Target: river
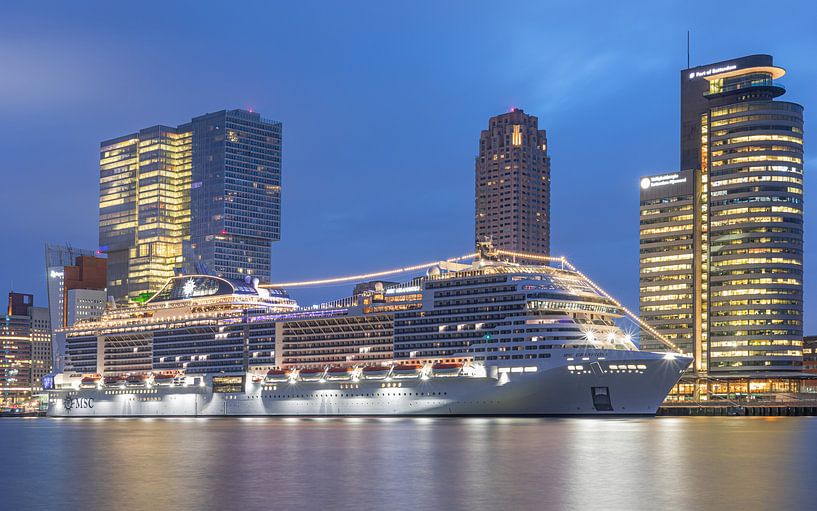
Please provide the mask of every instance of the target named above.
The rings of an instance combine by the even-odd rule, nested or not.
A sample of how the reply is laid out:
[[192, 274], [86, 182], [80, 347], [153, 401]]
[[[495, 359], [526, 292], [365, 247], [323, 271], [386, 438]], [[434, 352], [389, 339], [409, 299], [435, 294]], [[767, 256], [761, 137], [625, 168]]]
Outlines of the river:
[[476, 419], [472, 418], [356, 419], [0, 419], [1, 509], [128, 510], [304, 510], [549, 509], [817, 509], [817, 418], [670, 417], [619, 419]]

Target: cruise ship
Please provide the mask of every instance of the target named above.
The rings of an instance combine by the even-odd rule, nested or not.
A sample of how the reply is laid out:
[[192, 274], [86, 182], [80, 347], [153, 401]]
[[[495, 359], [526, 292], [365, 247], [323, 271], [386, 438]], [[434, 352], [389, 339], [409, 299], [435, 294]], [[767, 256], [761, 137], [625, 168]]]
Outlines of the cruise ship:
[[[639, 351], [631, 335], [646, 328], [653, 337], [661, 337], [564, 259], [510, 253], [489, 248], [472, 255], [429, 265], [423, 275], [404, 282], [374, 282], [358, 287], [351, 297], [316, 306], [300, 307], [282, 287], [263, 287], [256, 281], [234, 281], [210, 275], [177, 275], [143, 305], [110, 309], [100, 318], [82, 322], [66, 331], [65, 373], [56, 376], [49, 398], [49, 417], [365, 416], [461, 416], [652, 415], [692, 360], [670, 349], [666, 352]], [[636, 328], [628, 332], [622, 321], [632, 315]]]

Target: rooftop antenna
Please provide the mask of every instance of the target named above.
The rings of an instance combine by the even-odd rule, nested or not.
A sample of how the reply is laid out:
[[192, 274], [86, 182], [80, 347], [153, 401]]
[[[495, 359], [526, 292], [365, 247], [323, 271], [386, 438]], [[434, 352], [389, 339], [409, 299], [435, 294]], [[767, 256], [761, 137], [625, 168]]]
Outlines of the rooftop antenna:
[[687, 34], [687, 68], [688, 70], [691, 66], [690, 61], [690, 32], [688, 29]]

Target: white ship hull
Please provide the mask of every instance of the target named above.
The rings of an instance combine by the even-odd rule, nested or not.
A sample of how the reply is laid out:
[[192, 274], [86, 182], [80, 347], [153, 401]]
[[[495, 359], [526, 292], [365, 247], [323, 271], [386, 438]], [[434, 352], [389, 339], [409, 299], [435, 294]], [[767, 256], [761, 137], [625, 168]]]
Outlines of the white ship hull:
[[[690, 361], [689, 357], [670, 356], [647, 351], [595, 351], [593, 357], [572, 357], [554, 352], [554, 358], [546, 361], [519, 361], [518, 372], [497, 373], [498, 367], [487, 367], [492, 375], [479, 377], [469, 376], [347, 381], [255, 383], [245, 383], [243, 392], [213, 393], [209, 377], [202, 386], [178, 387], [153, 386], [140, 389], [66, 389], [51, 391], [48, 415], [54, 417], [163, 417], [268, 416], [438, 416], [456, 415], [477, 416], [574, 415], [653, 415]], [[610, 370], [610, 364], [630, 366], [630, 369]]]

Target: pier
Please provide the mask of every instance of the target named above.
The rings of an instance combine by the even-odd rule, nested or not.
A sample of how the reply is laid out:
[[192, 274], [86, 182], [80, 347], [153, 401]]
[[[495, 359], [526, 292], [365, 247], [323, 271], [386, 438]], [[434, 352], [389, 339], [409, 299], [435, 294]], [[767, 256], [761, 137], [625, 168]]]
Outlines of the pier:
[[683, 403], [664, 403], [657, 412], [657, 416], [762, 416], [766, 417], [783, 416], [817, 416], [817, 395], [804, 396], [802, 394], [774, 400], [740, 401], [706, 401]]

